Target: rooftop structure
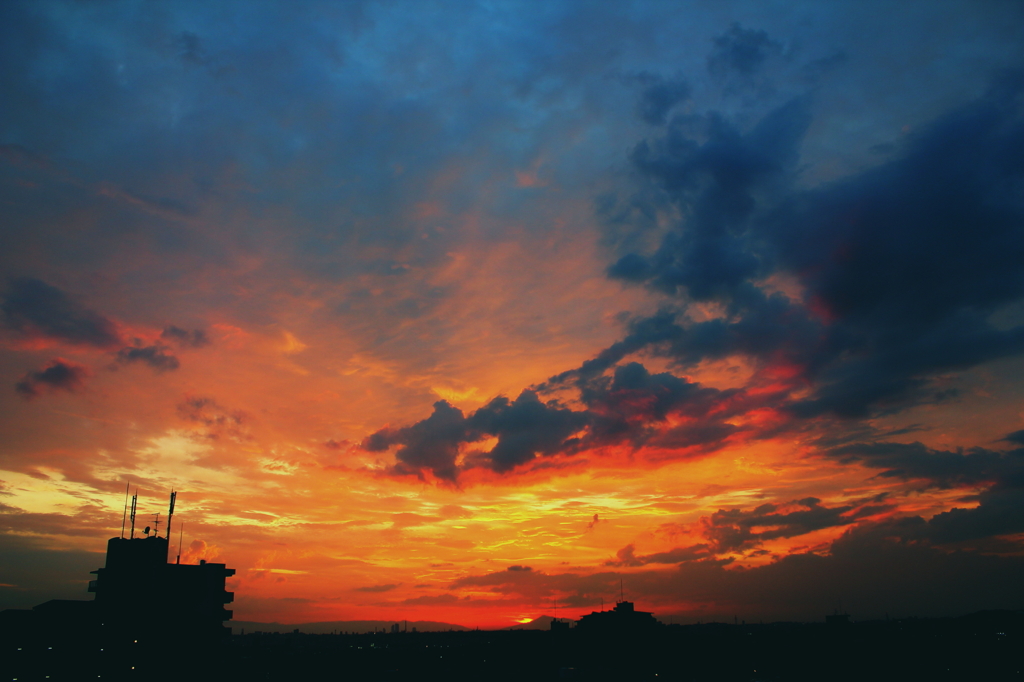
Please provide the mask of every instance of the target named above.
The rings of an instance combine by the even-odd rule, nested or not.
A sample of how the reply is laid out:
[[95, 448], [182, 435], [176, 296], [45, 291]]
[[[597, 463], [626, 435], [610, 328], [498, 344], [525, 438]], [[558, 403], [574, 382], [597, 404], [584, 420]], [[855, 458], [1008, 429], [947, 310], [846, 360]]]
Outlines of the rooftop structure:
[[607, 611], [594, 612], [581, 618], [578, 622], [576, 628], [582, 632], [638, 632], [657, 628], [662, 625], [650, 612], [636, 611], [633, 602], [618, 601], [613, 610]]
[[[233, 600], [233, 593], [226, 591], [226, 579], [236, 572], [219, 563], [180, 564], [167, 562], [169, 541], [146, 528], [143, 537], [135, 537], [135, 496], [132, 500], [131, 532], [108, 540], [105, 566], [92, 572], [97, 577], [89, 582], [88, 591], [96, 595], [93, 601], [53, 600], [27, 610], [8, 610], [0, 613], [0, 636], [17, 643], [15, 651], [20, 652], [16, 668], [41, 678], [39, 673], [48, 671], [61, 678], [129, 675], [146, 680], [164, 679], [168, 647], [186, 647], [192, 654], [227, 638], [231, 631], [223, 625], [233, 614], [223, 606]], [[175, 496], [173, 492], [168, 522], [172, 516]]]
[[230, 634], [222, 623], [232, 617], [232, 612], [223, 606], [233, 600], [233, 593], [226, 591], [226, 579], [236, 573], [221, 563], [171, 564], [166, 562], [168, 543], [166, 538], [149, 536], [144, 538], [111, 538], [108, 542], [105, 566], [92, 572], [98, 577], [89, 583], [89, 591], [95, 593], [96, 606], [107, 619], [129, 629], [144, 622], [146, 631], [187, 629], [193, 637], [214, 637]]

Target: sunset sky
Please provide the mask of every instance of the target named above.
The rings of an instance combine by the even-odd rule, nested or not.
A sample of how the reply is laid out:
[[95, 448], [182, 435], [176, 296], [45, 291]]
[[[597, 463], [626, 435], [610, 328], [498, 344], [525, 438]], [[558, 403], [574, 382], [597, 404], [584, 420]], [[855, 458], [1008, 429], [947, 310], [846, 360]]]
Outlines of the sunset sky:
[[0, 2], [0, 608], [26, 608], [52, 598], [89, 599], [84, 587], [121, 525], [125, 487], [139, 488], [139, 528], [164, 520], [170, 490], [178, 490], [173, 543], [183, 522], [183, 561], [214, 560], [234, 568], [235, 619], [260, 621], [427, 620], [501, 628], [554, 612], [574, 618], [625, 597], [664, 621], [819, 619], [841, 606], [857, 619], [1024, 607], [1024, 97], [1024, 5], [1018, 2]]

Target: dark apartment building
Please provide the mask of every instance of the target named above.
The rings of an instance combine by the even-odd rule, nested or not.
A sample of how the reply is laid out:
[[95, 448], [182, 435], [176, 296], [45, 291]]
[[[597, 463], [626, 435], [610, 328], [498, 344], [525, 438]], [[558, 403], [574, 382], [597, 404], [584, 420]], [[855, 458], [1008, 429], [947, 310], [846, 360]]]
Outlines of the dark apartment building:
[[93, 601], [52, 600], [28, 610], [12, 609], [0, 612], [0, 664], [7, 679], [29, 680], [46, 679], [162, 680], [174, 677], [168, 663], [171, 653], [183, 654], [196, 661], [231, 636], [224, 622], [233, 616], [225, 607], [235, 596], [226, 590], [226, 579], [236, 572], [223, 564], [201, 561], [197, 564], [168, 563], [168, 538], [148, 534], [143, 537], [114, 537], [108, 541], [105, 565], [93, 572], [97, 578], [89, 582], [88, 591], [95, 594]]

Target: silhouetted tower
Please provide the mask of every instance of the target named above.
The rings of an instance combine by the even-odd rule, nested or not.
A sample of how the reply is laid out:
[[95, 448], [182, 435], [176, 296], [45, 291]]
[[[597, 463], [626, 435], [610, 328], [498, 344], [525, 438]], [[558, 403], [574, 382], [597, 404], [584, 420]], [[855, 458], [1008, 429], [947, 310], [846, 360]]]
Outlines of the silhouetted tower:
[[[217, 640], [231, 632], [222, 624], [233, 615], [224, 605], [233, 601], [233, 594], [225, 589], [227, 578], [235, 574], [235, 570], [220, 564], [203, 561], [196, 565], [167, 563], [169, 539], [149, 534], [142, 538], [112, 538], [108, 541], [105, 566], [92, 572], [97, 578], [89, 583], [89, 591], [95, 593], [95, 602], [104, 622], [127, 638], [137, 641], [140, 650], [150, 650], [155, 655], [160, 642], [179, 641], [195, 642]], [[137, 493], [132, 502], [133, 527]], [[176, 493], [172, 493], [172, 509]]]
[[[176, 496], [176, 491], [171, 491], [167, 523], [167, 530], [166, 535], [168, 542], [170, 541], [172, 532], [172, 520], [174, 511]], [[179, 558], [180, 556], [180, 549], [179, 551]]]
[[137, 488], [136, 494], [132, 496], [130, 517], [131, 521], [131, 530], [130, 534], [129, 539], [134, 539], [135, 525], [136, 511], [138, 492]]

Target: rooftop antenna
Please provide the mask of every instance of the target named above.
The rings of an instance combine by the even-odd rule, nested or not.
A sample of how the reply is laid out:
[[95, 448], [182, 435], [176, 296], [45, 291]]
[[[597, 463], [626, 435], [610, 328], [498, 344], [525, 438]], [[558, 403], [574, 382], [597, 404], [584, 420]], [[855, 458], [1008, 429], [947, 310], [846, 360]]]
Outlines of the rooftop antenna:
[[174, 511], [175, 504], [176, 498], [176, 492], [172, 490], [170, 497], [169, 510], [168, 514], [167, 527], [167, 532], [169, 536], [171, 529], [171, 524]]
[[130, 517], [131, 523], [131, 528], [130, 539], [134, 539], [135, 525], [136, 512], [138, 492], [138, 487], [136, 490], [136, 494], [132, 496]]
[[159, 513], [155, 513], [154, 515], [155, 519], [154, 524], [154, 537], [158, 537], [159, 521]]
[[126, 521], [128, 504], [128, 497], [130, 484], [130, 480], [126, 484], [126, 491], [122, 524], [122, 528], [120, 537], [123, 539], [126, 525]]
[[167, 521], [167, 529], [166, 534], [168, 541], [169, 546], [170, 537], [172, 532], [172, 520], [174, 511], [176, 496], [176, 492], [172, 490], [170, 496], [170, 500], [168, 516]]
[[179, 548], [176, 563], [180, 565], [181, 551], [182, 544], [183, 526], [183, 522], [180, 526], [179, 535]]

